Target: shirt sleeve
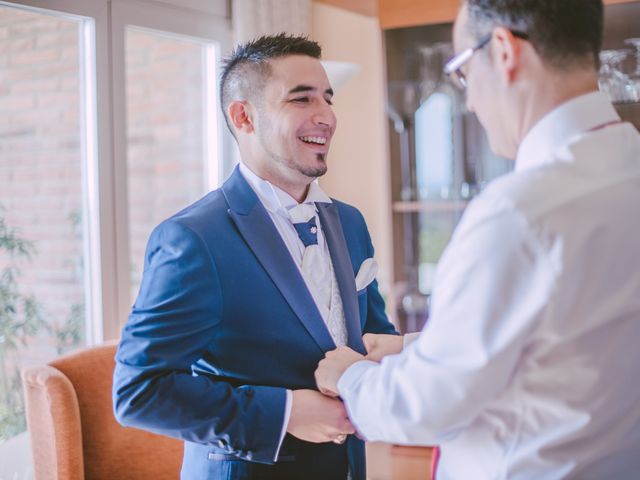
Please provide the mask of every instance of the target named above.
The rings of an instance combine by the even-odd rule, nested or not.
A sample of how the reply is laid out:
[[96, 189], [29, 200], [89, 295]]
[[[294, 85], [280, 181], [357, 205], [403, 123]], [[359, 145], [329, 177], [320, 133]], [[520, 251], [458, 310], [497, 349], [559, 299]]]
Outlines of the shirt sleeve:
[[216, 266], [209, 255], [200, 236], [179, 221], [167, 220], [153, 230], [147, 246], [144, 273], [138, 297], [123, 331], [117, 353], [113, 381], [113, 400], [115, 417], [122, 425], [134, 427], [196, 443], [211, 445], [239, 458], [264, 463], [272, 463], [281, 439], [286, 389], [272, 386], [236, 385], [211, 375], [194, 375], [192, 367], [209, 347], [211, 339], [222, 321], [222, 303], [221, 286]]
[[552, 271], [522, 216], [508, 205], [492, 200], [470, 205], [440, 263], [434, 288], [431, 317], [422, 333], [399, 354], [385, 357], [380, 364], [366, 361], [356, 363], [347, 370], [338, 383], [338, 389], [356, 429], [368, 440], [410, 444], [437, 444], [453, 436], [471, 422], [490, 403], [505, 391], [518, 364], [525, 341], [537, 322], [542, 321], [553, 283]]
[[420, 332], [412, 332], [403, 335], [403, 349], [408, 347], [408, 346], [419, 338], [420, 334]]
[[286, 434], [292, 408], [292, 390], [286, 390], [285, 408], [284, 417], [280, 438], [276, 452], [274, 458], [274, 462], [277, 461], [278, 456], [283, 442]]

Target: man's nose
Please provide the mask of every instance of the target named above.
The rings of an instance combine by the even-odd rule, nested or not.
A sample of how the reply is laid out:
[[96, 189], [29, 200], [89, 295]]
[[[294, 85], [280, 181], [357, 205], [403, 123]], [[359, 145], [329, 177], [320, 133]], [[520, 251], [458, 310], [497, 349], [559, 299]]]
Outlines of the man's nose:
[[332, 107], [323, 100], [317, 109], [314, 115], [313, 120], [315, 124], [322, 125], [326, 126], [332, 129], [336, 126], [336, 117], [333, 111]]

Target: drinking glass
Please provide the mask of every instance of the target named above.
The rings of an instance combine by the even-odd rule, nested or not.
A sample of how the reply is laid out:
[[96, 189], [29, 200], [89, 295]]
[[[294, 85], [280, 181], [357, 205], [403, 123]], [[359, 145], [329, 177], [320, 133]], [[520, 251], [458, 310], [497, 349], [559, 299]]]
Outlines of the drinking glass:
[[640, 38], [629, 38], [624, 42], [635, 47], [636, 51], [636, 67], [634, 72], [630, 76], [634, 83], [636, 91], [637, 97], [640, 97]]
[[609, 96], [613, 103], [621, 103], [638, 101], [638, 97], [639, 93], [632, 79], [621, 70], [621, 64], [630, 52], [627, 50], [619, 49], [617, 50], [605, 50], [600, 53], [601, 67], [598, 81], [600, 90]]

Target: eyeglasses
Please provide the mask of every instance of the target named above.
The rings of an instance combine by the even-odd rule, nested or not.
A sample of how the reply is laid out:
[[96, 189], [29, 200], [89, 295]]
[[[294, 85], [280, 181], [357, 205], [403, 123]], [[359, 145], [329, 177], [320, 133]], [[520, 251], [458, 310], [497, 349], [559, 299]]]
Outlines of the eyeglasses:
[[[477, 51], [485, 47], [490, 41], [492, 37], [492, 33], [489, 33], [480, 39], [480, 40], [476, 45], [461, 52], [450, 59], [444, 67], [444, 73], [452, 78], [453, 82], [462, 90], [466, 89], [467, 85], [466, 77], [461, 69], [472, 57]], [[522, 32], [515, 31], [511, 30], [512, 35], [521, 39], [528, 40], [528, 35]]]

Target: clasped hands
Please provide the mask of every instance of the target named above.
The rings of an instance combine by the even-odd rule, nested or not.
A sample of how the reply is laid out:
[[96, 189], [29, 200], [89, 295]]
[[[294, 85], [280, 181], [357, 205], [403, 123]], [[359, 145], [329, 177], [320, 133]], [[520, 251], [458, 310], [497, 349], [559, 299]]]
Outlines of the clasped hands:
[[327, 396], [338, 397], [339, 395], [337, 384], [340, 378], [349, 367], [354, 363], [361, 360], [369, 360], [379, 362], [384, 356], [398, 353], [402, 350], [403, 344], [403, 340], [402, 336], [395, 335], [375, 334], [364, 334], [363, 341], [367, 352], [366, 356], [361, 355], [345, 345], [327, 353], [324, 358], [319, 364], [315, 372], [316, 383], [320, 392]]
[[355, 433], [355, 429], [349, 420], [345, 407], [339, 397], [337, 385], [339, 379], [347, 368], [357, 361], [366, 359], [376, 361], [380, 361], [384, 356], [395, 353], [399, 353], [402, 349], [403, 341], [401, 336], [391, 335], [365, 334], [363, 340], [367, 353], [366, 357], [347, 347], [340, 347], [326, 354], [325, 358], [320, 362], [315, 373], [316, 382], [320, 393], [313, 390], [293, 390], [291, 413], [287, 427], [287, 432], [296, 437], [306, 441], [317, 443], [326, 442], [343, 443], [349, 434]]

